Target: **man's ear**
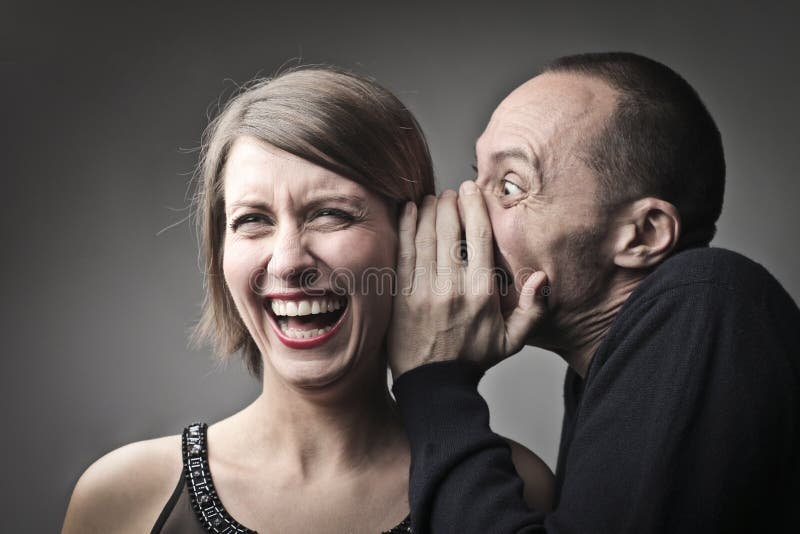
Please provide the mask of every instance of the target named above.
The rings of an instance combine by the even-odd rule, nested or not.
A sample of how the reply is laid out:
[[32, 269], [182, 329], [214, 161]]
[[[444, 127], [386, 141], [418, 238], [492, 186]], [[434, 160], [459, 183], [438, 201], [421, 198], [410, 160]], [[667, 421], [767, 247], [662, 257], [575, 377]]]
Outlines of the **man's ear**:
[[649, 268], [657, 265], [666, 259], [675, 247], [680, 236], [681, 226], [680, 216], [674, 205], [661, 199], [647, 197], [633, 202], [621, 212], [617, 221], [614, 242], [614, 263], [620, 267], [635, 269]]

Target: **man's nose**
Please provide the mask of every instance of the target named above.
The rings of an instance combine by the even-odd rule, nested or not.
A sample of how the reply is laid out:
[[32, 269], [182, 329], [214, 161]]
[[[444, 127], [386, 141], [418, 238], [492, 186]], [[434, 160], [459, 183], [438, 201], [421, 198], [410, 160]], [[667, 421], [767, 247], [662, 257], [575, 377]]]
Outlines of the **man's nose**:
[[267, 265], [267, 273], [270, 279], [286, 288], [298, 289], [301, 287], [310, 285], [316, 278], [317, 271], [314, 259], [299, 232], [295, 231], [279, 232], [275, 239], [273, 251]]

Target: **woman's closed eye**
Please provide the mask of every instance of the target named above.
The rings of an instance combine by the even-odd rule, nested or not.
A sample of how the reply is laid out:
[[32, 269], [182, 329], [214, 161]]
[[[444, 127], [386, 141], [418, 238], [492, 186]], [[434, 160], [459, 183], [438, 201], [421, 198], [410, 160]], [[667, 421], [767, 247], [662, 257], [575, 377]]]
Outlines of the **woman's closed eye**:
[[350, 222], [355, 220], [354, 216], [342, 210], [334, 208], [324, 208], [315, 212], [312, 216], [312, 220], [322, 219], [326, 220], [329, 219], [333, 221]]
[[336, 231], [346, 229], [362, 219], [359, 215], [355, 215], [342, 209], [334, 208], [323, 208], [310, 212], [306, 222], [306, 228], [310, 230], [324, 232]]
[[235, 232], [239, 228], [244, 225], [262, 224], [271, 225], [273, 221], [270, 217], [262, 214], [252, 213], [247, 213], [234, 218], [229, 225], [230, 229]]
[[[346, 226], [359, 218], [343, 210], [335, 208], [322, 208], [311, 213], [308, 218], [305, 224], [311, 228], [318, 227], [325, 229], [331, 228], [336, 229]], [[275, 223], [273, 219], [267, 215], [259, 213], [247, 213], [234, 218], [229, 225], [230, 229], [235, 232], [240, 229], [249, 233], [258, 232], [271, 231]]]

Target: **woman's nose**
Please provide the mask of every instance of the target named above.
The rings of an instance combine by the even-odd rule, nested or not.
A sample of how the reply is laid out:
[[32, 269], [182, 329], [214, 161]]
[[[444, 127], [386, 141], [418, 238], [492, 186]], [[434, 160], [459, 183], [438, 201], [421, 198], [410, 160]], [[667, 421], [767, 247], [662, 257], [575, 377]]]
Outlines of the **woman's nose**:
[[296, 232], [279, 232], [275, 239], [273, 251], [267, 265], [267, 273], [271, 279], [287, 288], [298, 288], [309, 285], [316, 279], [316, 268], [314, 259], [304, 243], [300, 234]]

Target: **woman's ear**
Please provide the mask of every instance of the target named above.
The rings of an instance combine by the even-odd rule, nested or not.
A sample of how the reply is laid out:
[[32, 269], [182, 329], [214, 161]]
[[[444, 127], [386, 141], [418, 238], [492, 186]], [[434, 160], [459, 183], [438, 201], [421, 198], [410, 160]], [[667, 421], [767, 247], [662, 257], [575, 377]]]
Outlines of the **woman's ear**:
[[614, 239], [614, 263], [620, 267], [634, 269], [644, 269], [656, 266], [666, 259], [675, 247], [680, 236], [681, 226], [680, 216], [674, 205], [661, 199], [647, 197], [634, 202], [620, 213]]

